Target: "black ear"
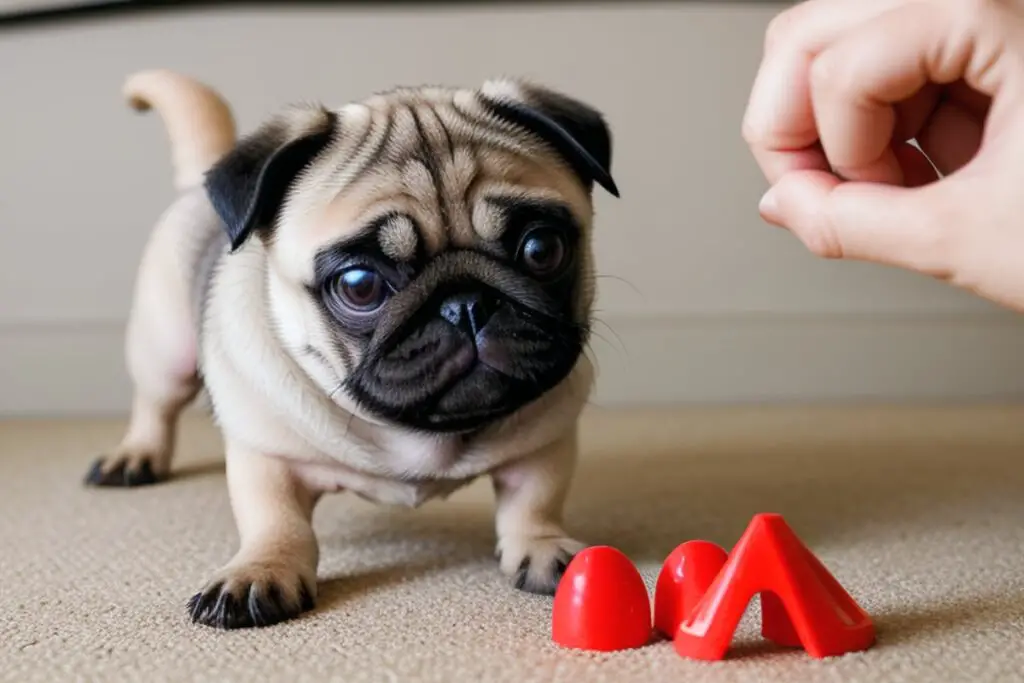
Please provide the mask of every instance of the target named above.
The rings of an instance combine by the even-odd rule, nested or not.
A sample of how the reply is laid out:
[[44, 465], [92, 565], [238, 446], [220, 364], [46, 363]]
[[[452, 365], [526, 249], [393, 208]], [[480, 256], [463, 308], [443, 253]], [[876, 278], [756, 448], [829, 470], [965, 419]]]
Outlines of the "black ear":
[[331, 140], [336, 127], [336, 115], [321, 107], [296, 107], [270, 120], [238, 143], [235, 148], [216, 163], [206, 174], [205, 189], [215, 210], [223, 222], [233, 251], [242, 246], [254, 230], [272, 230], [275, 218], [294, 179]]
[[595, 181], [616, 198], [619, 192], [610, 172], [612, 148], [611, 134], [602, 114], [591, 106], [566, 95], [537, 85], [520, 83], [514, 84], [515, 94], [503, 92], [510, 83], [504, 82], [493, 88], [485, 86], [483, 99], [493, 114], [536, 135], [553, 147], [571, 166], [589, 190]]

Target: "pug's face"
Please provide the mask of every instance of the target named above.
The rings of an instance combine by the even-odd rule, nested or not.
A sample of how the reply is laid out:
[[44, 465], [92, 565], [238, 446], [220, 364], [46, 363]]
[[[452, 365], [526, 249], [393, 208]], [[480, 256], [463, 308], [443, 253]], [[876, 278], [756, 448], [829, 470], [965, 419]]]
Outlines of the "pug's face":
[[476, 431], [505, 418], [567, 380], [587, 344], [592, 299], [591, 194], [595, 182], [618, 196], [609, 172], [612, 140], [600, 114], [585, 104], [537, 86], [501, 80], [474, 91], [434, 88], [396, 90], [335, 111], [310, 106], [288, 110], [244, 140], [209, 173], [206, 188], [236, 250], [255, 234], [268, 252], [268, 316], [280, 333], [283, 345], [331, 397], [357, 413], [415, 430], [442, 433]]

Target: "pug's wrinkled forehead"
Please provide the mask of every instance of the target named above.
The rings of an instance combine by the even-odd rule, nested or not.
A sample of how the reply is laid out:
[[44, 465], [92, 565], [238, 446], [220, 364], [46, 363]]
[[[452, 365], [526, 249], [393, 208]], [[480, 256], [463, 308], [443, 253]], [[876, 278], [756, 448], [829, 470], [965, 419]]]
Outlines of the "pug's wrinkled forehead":
[[513, 217], [524, 212], [556, 214], [573, 221], [581, 231], [589, 231], [592, 189], [596, 183], [618, 197], [616, 186], [610, 175], [611, 136], [601, 114], [586, 104], [542, 87], [507, 80], [490, 82], [478, 90], [434, 88], [397, 89], [333, 111], [316, 105], [292, 106], [248, 136], [208, 174], [206, 188], [225, 225], [233, 249], [239, 249], [253, 233], [272, 247], [277, 263], [302, 282], [313, 280], [316, 255], [330, 245], [356, 240], [367, 241], [396, 262], [414, 262], [453, 248], [498, 249]]

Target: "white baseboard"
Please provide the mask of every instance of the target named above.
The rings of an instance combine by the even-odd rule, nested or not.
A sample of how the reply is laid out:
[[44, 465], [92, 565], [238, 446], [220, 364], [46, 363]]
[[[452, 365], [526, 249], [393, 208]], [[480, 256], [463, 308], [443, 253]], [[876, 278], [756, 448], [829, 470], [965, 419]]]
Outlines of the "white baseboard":
[[[830, 401], [857, 400], [914, 401], [1024, 400], [1024, 318], [985, 314], [974, 316], [929, 316], [916, 318], [747, 315], [664, 318], [615, 317], [597, 326], [593, 349], [600, 372], [595, 402], [602, 405], [681, 402]], [[129, 384], [123, 363], [122, 323], [99, 323], [0, 325], [0, 416], [103, 415], [124, 413], [129, 403]]]

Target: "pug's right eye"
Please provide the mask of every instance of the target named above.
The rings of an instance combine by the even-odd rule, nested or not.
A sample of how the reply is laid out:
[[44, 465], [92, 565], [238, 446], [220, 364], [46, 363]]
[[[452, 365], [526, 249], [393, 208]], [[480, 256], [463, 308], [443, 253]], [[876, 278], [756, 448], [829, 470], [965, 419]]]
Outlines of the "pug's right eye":
[[384, 277], [375, 270], [360, 267], [356, 267], [344, 271], [336, 277], [333, 287], [333, 293], [338, 302], [348, 309], [359, 313], [368, 313], [379, 309], [385, 302], [390, 295], [390, 289]]

